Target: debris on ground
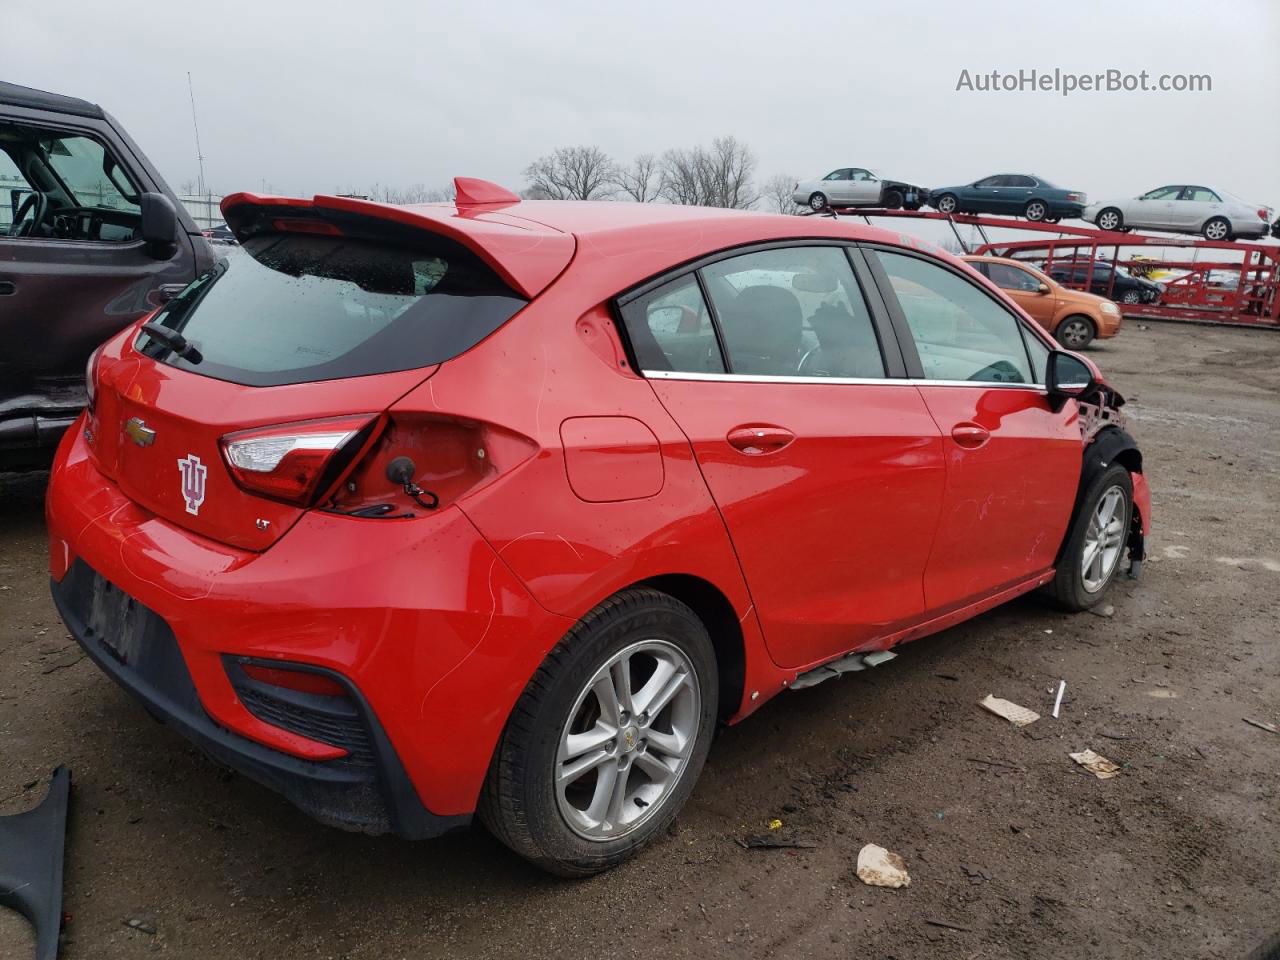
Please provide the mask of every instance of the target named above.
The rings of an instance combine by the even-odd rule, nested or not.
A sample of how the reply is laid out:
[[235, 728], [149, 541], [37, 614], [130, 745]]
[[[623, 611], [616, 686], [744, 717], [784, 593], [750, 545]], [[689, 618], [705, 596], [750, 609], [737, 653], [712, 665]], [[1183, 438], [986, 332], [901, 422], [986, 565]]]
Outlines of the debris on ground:
[[962, 870], [969, 879], [971, 884], [979, 884], [992, 881], [992, 876], [990, 872], [982, 868], [972, 865], [963, 863], [960, 865]]
[[1058, 718], [1062, 701], [1066, 686], [1066, 680], [1060, 680], [1052, 711], [1053, 718]]
[[124, 925], [130, 928], [146, 934], [153, 935], [157, 932], [155, 926], [138, 919], [131, 919], [123, 921]]
[[1280, 734], [1280, 727], [1274, 724], [1268, 722], [1247, 718], [1241, 718], [1248, 724], [1268, 732], [1275, 734]]
[[923, 923], [936, 927], [963, 932], [972, 932], [972, 928], [965, 926], [945, 921], [926, 918]]
[[1069, 757], [1100, 779], [1109, 779], [1117, 775], [1121, 769], [1119, 765], [1089, 749], [1076, 753], [1070, 753]]
[[1007, 720], [1015, 726], [1023, 727], [1041, 718], [1038, 713], [1007, 700], [995, 697], [990, 694], [978, 704], [990, 712]]
[[1102, 605], [1089, 608], [1088, 612], [1096, 616], [1107, 618], [1114, 617], [1115, 609], [1112, 604], [1104, 604]]
[[902, 857], [875, 844], [867, 844], [859, 852], [857, 863], [857, 876], [867, 885], [895, 888], [909, 887], [911, 881], [906, 869], [906, 864]]
[[774, 818], [769, 820], [767, 825], [769, 830], [779, 830], [783, 825], [783, 820], [776, 818]]

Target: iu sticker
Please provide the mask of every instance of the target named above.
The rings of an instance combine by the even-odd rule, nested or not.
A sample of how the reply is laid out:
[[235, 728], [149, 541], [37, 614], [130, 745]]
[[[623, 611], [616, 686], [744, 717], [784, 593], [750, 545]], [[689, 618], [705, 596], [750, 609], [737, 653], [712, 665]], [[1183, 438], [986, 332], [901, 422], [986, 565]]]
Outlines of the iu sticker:
[[195, 454], [189, 454], [184, 458], [180, 458], [177, 462], [181, 475], [181, 491], [185, 501], [186, 512], [197, 516], [205, 497], [207, 468]]

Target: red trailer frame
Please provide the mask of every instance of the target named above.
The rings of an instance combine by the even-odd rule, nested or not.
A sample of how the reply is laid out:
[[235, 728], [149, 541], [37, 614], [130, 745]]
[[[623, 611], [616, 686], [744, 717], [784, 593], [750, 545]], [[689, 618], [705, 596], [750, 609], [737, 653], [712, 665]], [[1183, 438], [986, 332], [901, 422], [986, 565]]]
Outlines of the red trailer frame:
[[[1257, 242], [1211, 241], [1190, 236], [1137, 234], [992, 216], [884, 209], [839, 210], [838, 215], [860, 216], [870, 222], [870, 218], [928, 219], [949, 222], [961, 247], [971, 254], [1000, 256], [1026, 260], [1048, 272], [1055, 263], [1078, 261], [1090, 264], [1083, 282], [1062, 284], [1075, 289], [1089, 290], [1095, 262], [1124, 267], [1137, 274], [1160, 270], [1176, 270], [1184, 274], [1168, 282], [1158, 303], [1120, 305], [1124, 316], [1189, 322], [1247, 326], [1280, 329], [1280, 245]], [[1122, 256], [1122, 249], [1160, 247], [1186, 248], [1194, 251], [1193, 259], [1139, 258], [1133, 254]], [[1026, 231], [1057, 236], [1013, 241], [990, 241], [985, 227]], [[964, 241], [956, 225], [976, 226], [984, 242], [972, 250]], [[1214, 272], [1235, 273], [1235, 284], [1214, 282]], [[1200, 260], [1200, 252], [1222, 253], [1224, 259]]]

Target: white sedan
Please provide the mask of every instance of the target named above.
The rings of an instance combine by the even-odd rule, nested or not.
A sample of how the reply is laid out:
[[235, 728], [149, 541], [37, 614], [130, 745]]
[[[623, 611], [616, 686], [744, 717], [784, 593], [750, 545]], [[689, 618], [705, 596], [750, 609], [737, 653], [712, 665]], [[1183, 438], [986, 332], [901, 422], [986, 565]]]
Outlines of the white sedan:
[[1238, 238], [1260, 238], [1267, 235], [1273, 211], [1269, 207], [1248, 203], [1226, 192], [1202, 186], [1181, 184], [1165, 186], [1131, 199], [1097, 202], [1085, 208], [1084, 219], [1094, 222], [1100, 229], [1125, 231], [1134, 228], [1185, 233], [1201, 233], [1207, 240], [1222, 241]]
[[885, 178], [866, 168], [837, 168], [823, 178], [799, 181], [794, 188], [793, 199], [797, 205], [806, 206], [815, 211], [831, 208], [851, 207], [855, 206], [918, 209], [928, 199], [928, 191], [917, 185]]

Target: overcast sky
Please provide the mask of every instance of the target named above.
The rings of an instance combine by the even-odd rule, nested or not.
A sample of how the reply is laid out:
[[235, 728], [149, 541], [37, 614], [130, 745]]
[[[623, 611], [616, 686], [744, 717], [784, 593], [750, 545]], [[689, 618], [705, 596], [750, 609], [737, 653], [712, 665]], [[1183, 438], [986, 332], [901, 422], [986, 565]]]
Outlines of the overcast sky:
[[[175, 188], [195, 178], [197, 165], [186, 76], [192, 72], [208, 185], [217, 192], [267, 188], [302, 195], [382, 185], [443, 184], [456, 174], [484, 177], [518, 189], [529, 161], [559, 145], [594, 143], [618, 159], [733, 134], [755, 148], [760, 175], [818, 176], [837, 166], [862, 165], [938, 187], [998, 172], [1033, 172], [1098, 198], [1132, 195], [1168, 182], [1203, 182], [1280, 208], [1280, 2], [1030, 2], [755, 2], [551, 0], [507, 4], [426, 0], [229, 0], [157, 3], [152, 0], [4, 0], [0, 15], [6, 42], [0, 78], [99, 102], [123, 123]], [[1022, 69], [1211, 74], [1212, 93], [957, 93], [959, 74]]]

